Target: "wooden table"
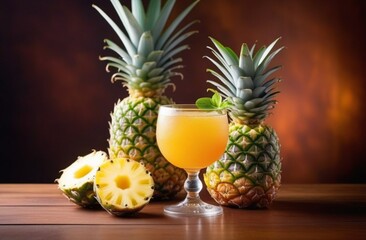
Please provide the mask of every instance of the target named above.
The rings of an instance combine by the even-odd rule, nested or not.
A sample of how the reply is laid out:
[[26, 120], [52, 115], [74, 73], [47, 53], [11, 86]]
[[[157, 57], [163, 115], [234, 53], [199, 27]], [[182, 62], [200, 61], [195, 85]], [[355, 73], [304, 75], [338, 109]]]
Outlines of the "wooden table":
[[[366, 239], [366, 185], [283, 185], [277, 198], [270, 209], [260, 210], [244, 210], [224, 208], [224, 214], [216, 217], [171, 217], [163, 214], [163, 206], [173, 202], [153, 202], [146, 206], [137, 216], [128, 218], [119, 218], [109, 215], [105, 210], [89, 210], [83, 209], [67, 201], [58, 189], [56, 184], [0, 184], [0, 239], [40, 239], [44, 240], [65, 239], [69, 240], [76, 239], [126, 239], [130, 240], [141, 239], [170, 239], [174, 240], [185, 239], [219, 240], [244, 239]], [[212, 202], [210, 198], [204, 194], [204, 200]]]

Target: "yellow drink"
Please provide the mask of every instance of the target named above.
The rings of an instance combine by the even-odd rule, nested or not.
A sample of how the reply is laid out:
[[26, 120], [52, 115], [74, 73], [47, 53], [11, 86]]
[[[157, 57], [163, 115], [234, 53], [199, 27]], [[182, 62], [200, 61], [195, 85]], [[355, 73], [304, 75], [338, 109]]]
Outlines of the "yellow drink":
[[175, 110], [168, 107], [161, 107], [159, 114], [157, 125], [157, 140], [159, 148], [162, 153], [167, 160], [176, 166], [186, 169], [201, 169], [206, 167], [221, 157], [224, 152], [228, 139], [228, 120], [226, 114], [215, 111], [204, 111], [193, 108], [189, 109], [183, 109]]

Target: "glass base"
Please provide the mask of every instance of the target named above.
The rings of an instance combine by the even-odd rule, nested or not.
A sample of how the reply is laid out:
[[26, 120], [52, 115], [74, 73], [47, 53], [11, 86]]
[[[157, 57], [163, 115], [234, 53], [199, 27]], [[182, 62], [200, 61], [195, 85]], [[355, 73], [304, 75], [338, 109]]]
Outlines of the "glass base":
[[221, 206], [217, 206], [206, 203], [199, 199], [194, 199], [194, 201], [190, 200], [186, 198], [185, 200], [181, 202], [176, 205], [171, 205], [167, 206], [164, 208], [164, 212], [169, 215], [180, 216], [213, 216], [220, 215], [224, 212]]

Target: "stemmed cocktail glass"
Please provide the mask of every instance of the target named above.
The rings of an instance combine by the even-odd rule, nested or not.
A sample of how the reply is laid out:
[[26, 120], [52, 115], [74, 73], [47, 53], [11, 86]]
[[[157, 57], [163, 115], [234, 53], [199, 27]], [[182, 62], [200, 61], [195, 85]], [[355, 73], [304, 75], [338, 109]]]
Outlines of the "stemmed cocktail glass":
[[157, 131], [156, 133], [158, 146], [165, 158], [175, 166], [185, 169], [188, 175], [184, 185], [187, 194], [186, 199], [176, 205], [171, 205], [164, 208], [165, 213], [174, 215], [203, 216], [209, 216], [222, 214], [222, 207], [213, 205], [203, 202], [200, 198], [199, 193], [202, 188], [202, 183], [199, 178], [199, 174], [200, 170], [208, 166], [221, 157], [224, 152], [228, 138], [228, 121], [226, 112], [217, 110], [208, 110], [198, 109], [195, 105], [185, 104], [176, 104], [174, 105], [164, 105], [160, 106], [157, 124]]

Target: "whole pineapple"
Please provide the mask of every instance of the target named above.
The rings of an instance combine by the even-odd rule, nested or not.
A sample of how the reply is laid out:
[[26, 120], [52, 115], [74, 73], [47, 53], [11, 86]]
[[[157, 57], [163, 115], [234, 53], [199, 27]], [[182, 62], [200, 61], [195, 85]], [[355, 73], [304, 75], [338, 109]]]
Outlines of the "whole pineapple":
[[242, 208], [261, 208], [268, 207], [274, 199], [280, 186], [281, 178], [281, 169], [280, 146], [275, 130], [263, 122], [276, 102], [274, 98], [279, 92], [275, 90], [275, 86], [279, 79], [275, 78], [268, 79], [270, 75], [277, 71], [282, 66], [268, 67], [273, 58], [284, 48], [282, 47], [272, 51], [273, 47], [279, 39], [277, 39], [267, 47], [264, 46], [255, 52], [255, 45], [249, 49], [246, 43], [242, 44], [240, 55], [236, 55], [234, 51], [212, 38], [211, 39], [217, 50], [209, 47], [217, 60], [207, 57], [220, 71], [220, 73], [210, 69], [207, 70], [219, 79], [221, 83], [209, 80], [218, 90], [231, 104], [229, 108], [229, 115], [231, 119], [229, 130], [229, 141], [223, 157], [207, 168], [204, 177], [210, 195], [221, 205]]
[[100, 59], [108, 61], [107, 72], [112, 67], [116, 69], [111, 81], [122, 81], [123, 85], [128, 88], [129, 96], [117, 102], [111, 115], [109, 147], [110, 158], [122, 157], [132, 159], [144, 163], [146, 167], [152, 174], [155, 184], [154, 198], [156, 199], [172, 197], [181, 190], [187, 175], [182, 169], [177, 168], [171, 164], [163, 157], [158, 148], [155, 135], [158, 110], [160, 105], [174, 103], [171, 99], [163, 95], [166, 88], [175, 85], [170, 82], [172, 77], [183, 75], [175, 70], [182, 68], [182, 59], [175, 56], [182, 51], [188, 49], [188, 46], [181, 43], [197, 31], [187, 31], [196, 21], [191, 22], [177, 30], [181, 22], [198, 2], [193, 2], [172, 21], [170, 25], [166, 26], [167, 21], [175, 3], [175, 0], [167, 0], [162, 7], [160, 0], [151, 0], [146, 11], [141, 0], [131, 0], [131, 12], [126, 6], [122, 6], [119, 0], [111, 0], [127, 34], [127, 36], [121, 29], [106, 13], [97, 6], [92, 5], [104, 18], [114, 30], [120, 39], [124, 48], [107, 39], [105, 48], [112, 50], [118, 57], [106, 56]]

